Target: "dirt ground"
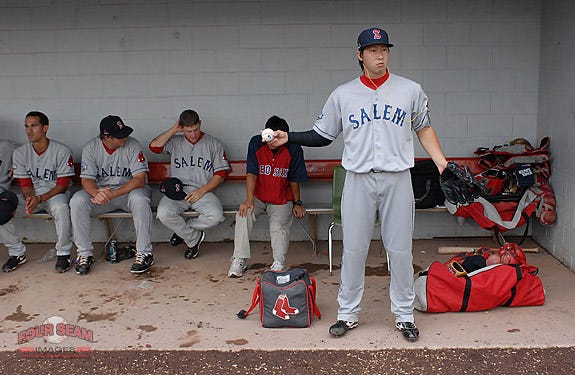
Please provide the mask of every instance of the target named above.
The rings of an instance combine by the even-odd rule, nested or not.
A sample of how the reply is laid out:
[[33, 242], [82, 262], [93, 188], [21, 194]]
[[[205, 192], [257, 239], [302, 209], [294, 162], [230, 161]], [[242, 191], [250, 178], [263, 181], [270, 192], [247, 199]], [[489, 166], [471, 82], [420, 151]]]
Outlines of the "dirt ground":
[[[374, 241], [366, 269], [366, 289], [359, 327], [342, 338], [329, 337], [328, 328], [336, 319], [341, 242], [335, 244], [334, 274], [329, 276], [325, 243], [320, 243], [321, 257], [314, 257], [309, 243], [291, 243], [288, 258], [289, 267], [306, 267], [318, 284], [318, 304], [323, 316], [307, 329], [269, 329], [261, 327], [257, 313], [242, 321], [235, 316], [237, 312], [248, 307], [256, 279], [271, 262], [271, 252], [267, 242], [254, 243], [249, 269], [242, 279], [228, 279], [226, 273], [233, 248], [231, 243], [205, 243], [199, 257], [190, 261], [183, 258], [184, 246], [174, 248], [164, 243], [155, 245], [156, 264], [149, 273], [138, 276], [129, 273], [130, 260], [112, 265], [99, 256], [91, 274], [79, 277], [72, 270], [64, 274], [54, 273], [54, 262], [38, 263], [50, 245], [29, 245], [28, 262], [13, 272], [0, 274], [0, 374], [341, 374], [575, 374], [575, 289], [567, 287], [575, 283], [575, 275], [545, 251], [528, 255], [528, 262], [539, 267], [546, 294], [544, 306], [497, 308], [486, 312], [431, 314], [416, 312], [416, 321], [421, 332], [420, 340], [409, 344], [394, 327], [389, 305], [387, 263], [380, 244]], [[457, 239], [414, 240], [414, 268], [419, 272], [435, 260], [444, 261], [451, 256], [436, 253], [439, 246], [496, 246], [491, 239]], [[94, 333], [90, 339], [66, 334], [65, 341], [57, 343], [38, 337], [26, 342], [19, 342], [20, 333], [40, 327], [49, 319], [63, 319], [71, 326]], [[529, 241], [525, 246], [532, 247], [538, 245]], [[0, 262], [5, 261], [5, 253], [1, 253]]]
[[405, 349], [373, 351], [342, 350], [334, 351], [261, 351], [247, 350], [236, 352], [212, 351], [98, 351], [90, 354], [89, 358], [85, 359], [76, 358], [72, 359], [55, 358], [51, 359], [24, 359], [19, 353], [9, 352], [0, 352], [0, 361], [3, 365], [3, 374], [89, 374], [100, 375], [123, 374], [168, 374], [172, 375], [197, 374], [406, 374], [531, 374], [567, 375], [575, 373], [575, 348], [521, 349], [439, 349], [435, 350], [423, 349]]

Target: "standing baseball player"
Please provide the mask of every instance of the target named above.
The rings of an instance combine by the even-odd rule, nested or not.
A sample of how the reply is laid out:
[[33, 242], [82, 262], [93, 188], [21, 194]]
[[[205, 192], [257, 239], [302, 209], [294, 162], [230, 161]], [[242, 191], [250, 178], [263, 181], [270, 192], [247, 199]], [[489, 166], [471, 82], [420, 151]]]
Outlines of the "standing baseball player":
[[337, 322], [330, 327], [329, 331], [332, 336], [342, 336], [349, 330], [357, 327], [361, 301], [364, 291], [365, 265], [377, 213], [381, 221], [381, 236], [389, 258], [391, 273], [390, 290], [391, 310], [395, 317], [395, 326], [408, 341], [416, 341], [420, 334], [414, 322], [413, 305], [414, 299], [412, 253], [412, 235], [414, 223], [414, 200], [409, 169], [414, 165], [413, 131], [441, 173], [447, 164], [435, 132], [430, 126], [428, 99], [419, 84], [389, 72], [388, 65], [391, 44], [385, 31], [379, 28], [370, 28], [359, 33], [357, 56], [364, 75], [336, 88], [329, 96], [311, 131], [294, 133], [276, 131], [272, 144], [294, 143], [309, 146], [324, 146], [329, 144], [342, 132], [344, 143], [342, 165], [347, 170], [341, 205], [343, 236], [343, 251], [340, 286], [338, 294], [339, 305]]
[[25, 120], [25, 131], [30, 141], [15, 150], [13, 155], [14, 177], [19, 183], [24, 198], [26, 216], [41, 211], [48, 211], [53, 217], [57, 236], [56, 249], [57, 260], [55, 267], [56, 272], [62, 273], [68, 271], [71, 265], [70, 253], [72, 248], [70, 211], [69, 204], [69, 188], [75, 173], [72, 152], [68, 146], [47, 138], [47, 134], [49, 127], [49, 119], [44, 113], [34, 111], [27, 114]]
[[[2, 268], [4, 272], [10, 272], [15, 270], [18, 266], [26, 262], [26, 247], [22, 242], [20, 237], [16, 235], [16, 229], [13, 219], [11, 219], [0, 226], [0, 241], [7, 247], [9, 258]], [[0, 140], [0, 191], [6, 190], [10, 190], [13, 175], [12, 158], [15, 144], [8, 140]]]
[[[185, 241], [187, 247], [184, 256], [188, 259], [196, 258], [199, 253], [199, 247], [205, 237], [205, 230], [213, 227], [224, 221], [223, 208], [221, 202], [213, 192], [217, 187], [223, 183], [229, 172], [230, 168], [224, 148], [221, 142], [215, 138], [201, 131], [201, 121], [196, 111], [188, 109], [182, 112], [178, 119], [170, 129], [154, 138], [149, 145], [150, 150], [155, 153], [169, 153], [171, 157], [171, 177], [179, 179], [183, 185], [185, 196], [180, 200], [172, 199], [167, 196], [162, 197], [159, 203], [157, 211], [157, 218], [168, 228], [174, 232], [169, 242], [175, 247]], [[191, 218], [186, 221], [180, 214], [191, 208], [200, 215], [196, 218]]]
[[[265, 212], [269, 217], [269, 226], [273, 256], [273, 263], [270, 270], [283, 271], [285, 264], [285, 259], [289, 245], [289, 235], [293, 216], [300, 218], [304, 217], [306, 212], [300, 197], [300, 183], [307, 181], [307, 172], [301, 146], [293, 144], [288, 144], [284, 146], [272, 146], [261, 140], [263, 136], [258, 135], [251, 138], [248, 148], [246, 168], [246, 199], [240, 205], [236, 218], [234, 242], [234, 251], [227, 277], [241, 277], [247, 268], [246, 262], [250, 255], [249, 235], [255, 222], [259, 216]], [[266, 129], [289, 131], [289, 126], [285, 120], [276, 116], [271, 116], [266, 123]]]
[[82, 152], [81, 179], [83, 189], [74, 194], [70, 203], [74, 239], [78, 253], [76, 272], [82, 276], [88, 273], [93, 263], [93, 247], [90, 237], [90, 216], [120, 209], [132, 213], [136, 236], [136, 258], [130, 269], [131, 273], [144, 273], [154, 264], [151, 241], [152, 214], [150, 205], [151, 197], [151, 189], [147, 184], [148, 164], [141, 144], [130, 136], [134, 129], [124, 124], [119, 116], [109, 115], [100, 121], [100, 134], [85, 145]]

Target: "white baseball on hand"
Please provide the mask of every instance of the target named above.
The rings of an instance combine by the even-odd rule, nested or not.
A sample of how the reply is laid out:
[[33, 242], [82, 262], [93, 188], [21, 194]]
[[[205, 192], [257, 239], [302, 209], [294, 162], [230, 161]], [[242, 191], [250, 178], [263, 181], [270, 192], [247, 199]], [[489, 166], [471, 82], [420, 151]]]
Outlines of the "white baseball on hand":
[[263, 130], [261, 134], [262, 138], [265, 142], [270, 142], [274, 137], [274, 132], [272, 129], [268, 128], [267, 128]]

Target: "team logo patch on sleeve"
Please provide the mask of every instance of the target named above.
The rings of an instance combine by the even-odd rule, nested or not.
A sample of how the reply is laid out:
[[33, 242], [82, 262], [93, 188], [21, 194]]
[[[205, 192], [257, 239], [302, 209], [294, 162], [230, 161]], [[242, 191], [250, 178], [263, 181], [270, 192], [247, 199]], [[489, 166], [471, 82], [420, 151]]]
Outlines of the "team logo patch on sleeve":
[[142, 151], [140, 151], [137, 158], [138, 162], [142, 163], [146, 162], [144, 161], [146, 160], [144, 155]]
[[87, 170], [88, 166], [87, 165], [83, 160], [81, 163], [81, 170], [83, 171]]
[[71, 156], [69, 156], [69, 158], [67, 162], [67, 166], [69, 167], [73, 167], [74, 163], [73, 162], [73, 157]]

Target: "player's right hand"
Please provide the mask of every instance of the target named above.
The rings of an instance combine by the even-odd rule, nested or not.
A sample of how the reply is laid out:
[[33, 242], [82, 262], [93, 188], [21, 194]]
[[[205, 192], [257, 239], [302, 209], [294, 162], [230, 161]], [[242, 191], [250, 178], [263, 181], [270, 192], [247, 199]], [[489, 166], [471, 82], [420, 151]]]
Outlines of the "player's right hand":
[[240, 204], [238, 212], [241, 217], [244, 217], [253, 212], [254, 207], [253, 204], [253, 200], [246, 199], [245, 201]]
[[274, 146], [276, 148], [287, 143], [288, 141], [288, 133], [281, 130], [278, 130], [274, 131], [274, 137], [270, 142], [269, 140], [268, 145]]
[[171, 129], [174, 132], [172, 133], [177, 133], [182, 131], [183, 129], [180, 123], [179, 118], [174, 124]]

